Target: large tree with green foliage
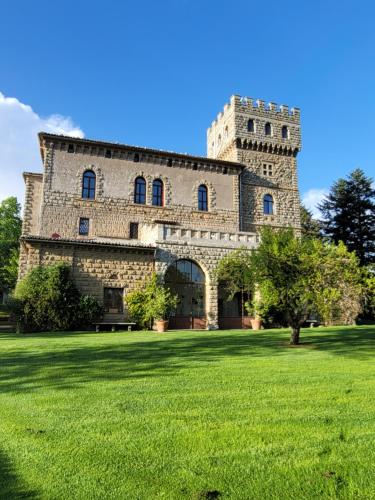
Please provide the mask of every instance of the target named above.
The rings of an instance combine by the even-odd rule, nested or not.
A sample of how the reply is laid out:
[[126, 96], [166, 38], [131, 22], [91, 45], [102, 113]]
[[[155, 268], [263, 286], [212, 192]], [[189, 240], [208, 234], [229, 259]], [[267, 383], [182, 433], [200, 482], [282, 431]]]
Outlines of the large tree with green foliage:
[[339, 179], [333, 185], [328, 195], [319, 206], [322, 216], [322, 226], [324, 235], [331, 241], [335, 243], [343, 241], [350, 251], [355, 251], [360, 260], [362, 266], [375, 261], [375, 190], [372, 185], [373, 180], [365, 175], [361, 169], [357, 169], [350, 173], [347, 179]]
[[19, 242], [21, 231], [22, 222], [20, 216], [20, 205], [15, 197], [10, 197], [0, 202], [0, 287], [8, 289], [13, 289], [16, 283], [18, 270]]
[[233, 252], [223, 259], [218, 266], [218, 275], [227, 276], [232, 292], [245, 288], [250, 292], [259, 291], [259, 295], [251, 293], [258, 303], [257, 307], [265, 311], [273, 310], [279, 312], [291, 329], [291, 344], [298, 344], [301, 325], [312, 312], [318, 313], [324, 323], [330, 324], [337, 320], [352, 324], [360, 311], [362, 290], [361, 283], [361, 275], [358, 260], [354, 253], [349, 252], [343, 243], [336, 245], [317, 239], [295, 237], [292, 228], [287, 228], [276, 231], [266, 226], [261, 233], [261, 242], [258, 248], [250, 253], [244, 250]]
[[315, 219], [311, 211], [307, 209], [304, 205], [300, 205], [301, 228], [301, 232], [303, 237], [314, 238], [320, 238], [321, 226], [319, 220]]

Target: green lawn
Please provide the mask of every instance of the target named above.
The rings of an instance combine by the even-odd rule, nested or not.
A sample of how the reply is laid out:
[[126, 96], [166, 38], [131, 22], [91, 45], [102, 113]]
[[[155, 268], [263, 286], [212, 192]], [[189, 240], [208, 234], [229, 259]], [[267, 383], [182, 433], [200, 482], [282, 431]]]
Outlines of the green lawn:
[[242, 499], [315, 499], [320, 498], [375, 499], [375, 326], [351, 328], [307, 329], [302, 332], [302, 347], [288, 347], [289, 332], [285, 330], [200, 332], [68, 333], [27, 335], [1, 334], [0, 339], [0, 498], [87, 499], [180, 499], [219, 498]]

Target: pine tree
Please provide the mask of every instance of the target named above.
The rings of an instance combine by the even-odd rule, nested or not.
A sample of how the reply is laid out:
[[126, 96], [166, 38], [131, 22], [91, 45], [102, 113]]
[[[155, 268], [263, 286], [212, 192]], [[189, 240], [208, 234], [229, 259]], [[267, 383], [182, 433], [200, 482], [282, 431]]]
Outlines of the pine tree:
[[340, 179], [334, 183], [327, 197], [319, 206], [321, 212], [323, 217], [322, 224], [323, 234], [331, 241], [337, 243], [342, 240], [350, 251], [355, 251], [360, 260], [361, 265], [365, 265], [375, 261], [375, 190], [372, 186], [372, 179], [366, 176], [361, 169], [357, 169], [350, 173], [347, 179]]
[[320, 233], [321, 229], [320, 225], [320, 221], [314, 218], [312, 212], [303, 205], [300, 206], [301, 228], [302, 236], [310, 238], [320, 238]]

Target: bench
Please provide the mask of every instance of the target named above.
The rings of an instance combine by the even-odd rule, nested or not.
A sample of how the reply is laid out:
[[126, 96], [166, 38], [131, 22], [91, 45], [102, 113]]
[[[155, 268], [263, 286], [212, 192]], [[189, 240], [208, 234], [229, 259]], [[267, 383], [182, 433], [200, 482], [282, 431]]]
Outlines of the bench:
[[137, 325], [135, 324], [137, 323], [129, 322], [118, 322], [102, 321], [104, 322], [100, 322], [94, 323], [96, 330], [96, 332], [99, 332], [101, 326], [111, 326], [111, 331], [114, 332], [116, 331], [116, 326], [121, 327], [127, 327], [127, 331], [132, 331], [132, 327]]

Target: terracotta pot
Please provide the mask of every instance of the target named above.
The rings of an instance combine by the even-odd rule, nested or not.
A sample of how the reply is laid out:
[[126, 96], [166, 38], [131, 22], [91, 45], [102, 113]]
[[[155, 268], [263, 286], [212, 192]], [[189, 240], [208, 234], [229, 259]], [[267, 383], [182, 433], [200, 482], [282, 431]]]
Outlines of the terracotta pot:
[[168, 330], [169, 321], [167, 320], [155, 320], [156, 331], [159, 332], [164, 332]]
[[261, 329], [261, 325], [262, 323], [260, 318], [250, 318], [251, 325], [253, 330], [259, 330]]

